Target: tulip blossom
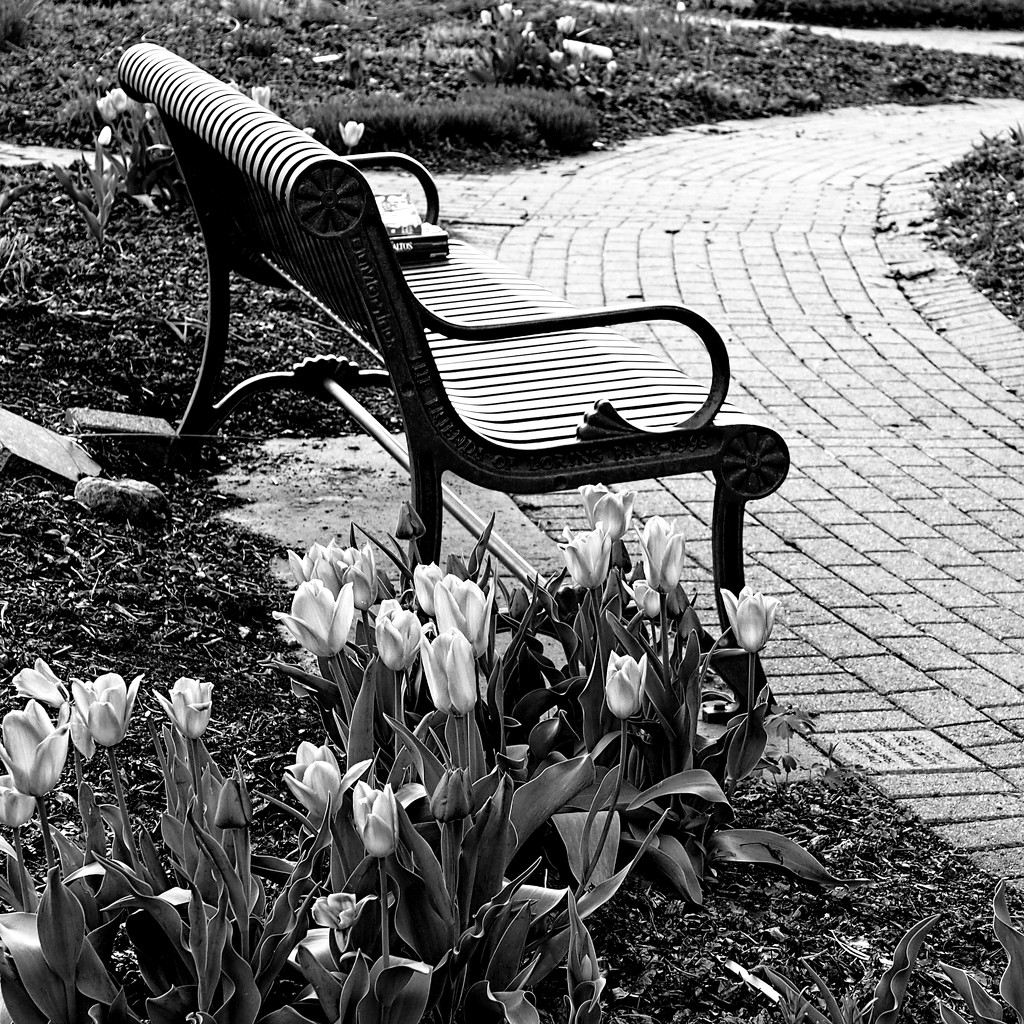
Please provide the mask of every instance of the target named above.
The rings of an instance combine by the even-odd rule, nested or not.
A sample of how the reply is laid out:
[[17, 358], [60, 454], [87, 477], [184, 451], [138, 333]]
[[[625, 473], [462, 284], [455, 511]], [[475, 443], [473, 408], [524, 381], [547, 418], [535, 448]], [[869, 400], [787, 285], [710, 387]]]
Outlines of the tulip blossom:
[[368, 902], [378, 897], [368, 895], [359, 900], [351, 893], [333, 893], [329, 895], [317, 898], [312, 906], [312, 918], [317, 925], [328, 928], [335, 932], [339, 948], [344, 950], [347, 944], [349, 934], [356, 921], [363, 906]]
[[129, 686], [118, 673], [105, 673], [92, 682], [72, 681], [72, 688], [76, 709], [94, 743], [105, 748], [114, 747], [124, 739], [137, 695], [142, 676], [137, 676]]
[[5, 715], [0, 730], [2, 741], [0, 748], [0, 759], [7, 768], [15, 789], [28, 796], [43, 797], [55, 787], [65, 764], [68, 750], [68, 727], [66, 723], [56, 728], [40, 704], [32, 699], [22, 711], [12, 711]]
[[685, 553], [685, 539], [674, 521], [670, 523], [660, 516], [654, 516], [646, 522], [642, 535], [638, 532], [642, 549], [645, 575], [648, 585], [663, 593], [669, 593], [677, 586], [683, 573]]
[[413, 574], [413, 579], [417, 603], [425, 614], [432, 617], [434, 613], [434, 589], [444, 576], [443, 572], [437, 564], [433, 563], [416, 565]]
[[321, 578], [315, 574], [315, 567], [320, 560], [326, 557], [331, 558], [335, 547], [335, 542], [333, 539], [327, 547], [315, 542], [309, 547], [305, 555], [300, 558], [295, 552], [288, 550], [288, 557], [289, 565], [297, 586], [314, 578]]
[[636, 492], [629, 490], [614, 492], [601, 485], [584, 485], [578, 489], [584, 503], [591, 528], [603, 527], [613, 542], [621, 540], [629, 529]]
[[336, 552], [334, 558], [334, 568], [341, 585], [351, 584], [353, 588], [353, 599], [355, 610], [368, 611], [378, 599], [378, 580], [374, 552], [371, 543], [366, 543], [363, 547], [342, 549]]
[[486, 596], [477, 584], [469, 580], [461, 580], [453, 574], [447, 574], [434, 588], [434, 613], [439, 633], [455, 630], [470, 640], [475, 656], [480, 657], [487, 651], [490, 636], [491, 614], [495, 593], [494, 583]]
[[567, 543], [562, 548], [563, 556], [571, 577], [577, 585], [589, 588], [597, 588], [603, 584], [609, 572], [612, 549], [612, 538], [601, 526], [591, 531], [574, 534], [567, 527], [563, 533]]
[[355, 827], [368, 854], [378, 858], [387, 857], [396, 850], [398, 842], [398, 816], [395, 796], [390, 784], [386, 784], [382, 790], [376, 790], [364, 782], [356, 782], [353, 797], [353, 819]]
[[339, 122], [339, 130], [343, 144], [350, 150], [352, 149], [359, 143], [363, 136], [365, 128], [364, 124], [353, 120], [343, 123]]
[[107, 122], [113, 122], [119, 114], [123, 113], [128, 107], [129, 99], [125, 91], [120, 88], [114, 88], [96, 100], [96, 107], [102, 119]]
[[97, 137], [97, 142], [100, 147], [107, 148], [112, 144], [113, 138], [113, 134], [109, 125], [104, 125]]
[[484, 9], [479, 12], [479, 19], [482, 26], [487, 27], [491, 26], [493, 23], [493, 16], [491, 11], [487, 9]]
[[421, 645], [423, 667], [432, 701], [438, 709], [447, 714], [462, 717], [472, 712], [477, 701], [476, 671], [472, 646], [462, 633], [455, 631], [441, 633], [431, 641], [424, 640]]
[[256, 85], [251, 87], [250, 95], [254, 102], [266, 108], [270, 109], [271, 90], [271, 86], [264, 86]]
[[272, 616], [282, 622], [296, 640], [317, 657], [328, 658], [338, 654], [346, 644], [354, 615], [353, 585], [349, 584], [342, 587], [337, 599], [320, 580], [312, 579], [299, 586], [293, 599], [290, 614], [274, 611]]
[[738, 645], [749, 654], [756, 654], [766, 646], [777, 618], [784, 620], [784, 611], [778, 599], [755, 592], [745, 585], [738, 596], [726, 589], [721, 589], [721, 595], [734, 637]]
[[423, 638], [423, 630], [418, 618], [414, 612], [403, 609], [397, 600], [389, 599], [382, 602], [376, 618], [375, 628], [377, 649], [381, 659], [387, 667], [393, 671], [401, 671], [409, 668], [414, 662]]
[[657, 590], [651, 587], [643, 580], [637, 580], [634, 584], [632, 589], [633, 597], [638, 609], [646, 618], [654, 620], [659, 618], [661, 609], [661, 597]]
[[609, 709], [614, 716], [623, 721], [633, 716], [639, 711], [647, 670], [647, 657], [645, 653], [638, 662], [630, 656], [620, 655], [613, 651], [609, 655], [606, 677], [605, 699]]
[[0, 824], [8, 828], [19, 828], [28, 822], [36, 811], [36, 801], [35, 797], [24, 794], [14, 787], [12, 775], [2, 775], [0, 779]]
[[566, 35], [573, 33], [576, 27], [576, 18], [571, 15], [564, 15], [557, 18], [555, 23], [557, 32]]
[[363, 761], [351, 768], [343, 775], [335, 755], [326, 744], [319, 747], [304, 740], [297, 749], [295, 764], [288, 767], [284, 779], [287, 786], [294, 796], [313, 817], [322, 819], [329, 805], [337, 809], [343, 796], [368, 766], [369, 761]]
[[508, 21], [512, 20], [514, 13], [513, 4], [509, 2], [498, 4], [497, 11], [499, 16], [502, 21]]
[[19, 696], [29, 699], [33, 699], [54, 708], [59, 708], [69, 701], [69, 694], [66, 686], [52, 671], [47, 663], [41, 658], [35, 661], [33, 668], [22, 669], [14, 677], [13, 684]]
[[212, 683], [204, 683], [188, 677], [182, 677], [177, 680], [169, 692], [170, 700], [157, 692], [155, 696], [172, 723], [181, 735], [190, 740], [195, 740], [201, 737], [209, 724], [212, 708]]

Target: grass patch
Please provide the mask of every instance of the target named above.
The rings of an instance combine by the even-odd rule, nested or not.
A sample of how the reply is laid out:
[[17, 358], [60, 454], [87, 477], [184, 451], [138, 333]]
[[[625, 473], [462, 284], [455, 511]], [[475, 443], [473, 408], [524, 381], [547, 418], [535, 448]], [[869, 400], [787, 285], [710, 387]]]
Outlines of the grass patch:
[[985, 140], [963, 158], [944, 170], [935, 182], [934, 191], [938, 217], [935, 234], [942, 245], [967, 272], [975, 286], [990, 298], [1003, 313], [1024, 327], [1024, 145], [1024, 127], [1019, 126], [1007, 134]]

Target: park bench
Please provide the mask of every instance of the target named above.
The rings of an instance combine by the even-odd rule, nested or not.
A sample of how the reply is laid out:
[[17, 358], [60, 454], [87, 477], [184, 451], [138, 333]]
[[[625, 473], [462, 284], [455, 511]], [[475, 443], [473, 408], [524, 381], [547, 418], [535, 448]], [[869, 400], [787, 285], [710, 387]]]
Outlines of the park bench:
[[[350, 394], [362, 386], [393, 386], [405, 427], [413, 502], [428, 529], [420, 550], [430, 559], [440, 552], [443, 472], [504, 492], [528, 493], [710, 471], [716, 482], [712, 529], [715, 584], [738, 591], [743, 583], [742, 531], [745, 502], [771, 494], [783, 482], [789, 466], [788, 447], [777, 433], [726, 402], [730, 370], [724, 342], [710, 322], [679, 305], [645, 305], [584, 311], [454, 240], [447, 256], [400, 265], [361, 167], [383, 166], [411, 171], [424, 189], [428, 220], [438, 220], [437, 188], [422, 164], [396, 153], [341, 157], [292, 125], [163, 47], [139, 43], [126, 51], [119, 64], [120, 83], [134, 99], [155, 104], [163, 120], [202, 229], [208, 264], [208, 319], [202, 364], [190, 402], [177, 428], [181, 437], [210, 434], [242, 400], [273, 387], [292, 386], [334, 396], [385, 444], [389, 436]], [[228, 339], [230, 273], [235, 272], [271, 286], [299, 288], [354, 339], [380, 353], [381, 365], [367, 370], [327, 354], [283, 371], [255, 376], [217, 398]], [[705, 348], [711, 364], [710, 385], [702, 385], [656, 354], [614, 331], [617, 324], [669, 320], [692, 332]]]

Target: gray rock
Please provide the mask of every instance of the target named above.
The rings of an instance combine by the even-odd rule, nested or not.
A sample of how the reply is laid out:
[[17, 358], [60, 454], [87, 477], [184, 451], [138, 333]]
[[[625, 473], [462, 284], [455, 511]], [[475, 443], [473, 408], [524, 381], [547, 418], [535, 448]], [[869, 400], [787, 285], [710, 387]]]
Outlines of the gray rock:
[[109, 480], [96, 477], [85, 477], [76, 484], [74, 498], [98, 516], [106, 519], [149, 522], [164, 517], [168, 510], [168, 499], [157, 486], [148, 482], [129, 479]]

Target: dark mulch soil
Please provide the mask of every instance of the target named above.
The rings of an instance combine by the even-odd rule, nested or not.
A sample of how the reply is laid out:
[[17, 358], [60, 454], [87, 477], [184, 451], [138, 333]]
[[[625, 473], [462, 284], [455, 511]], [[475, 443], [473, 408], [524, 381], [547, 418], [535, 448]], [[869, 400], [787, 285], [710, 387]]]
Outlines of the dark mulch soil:
[[1024, 326], [1024, 261], [1021, 257], [1024, 243], [1024, 130], [1019, 126], [1014, 132], [982, 142], [962, 159], [941, 172], [934, 185], [937, 217], [934, 236], [945, 250], [966, 270], [974, 285], [990, 298], [1006, 315]]

